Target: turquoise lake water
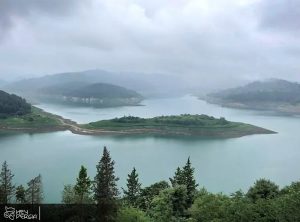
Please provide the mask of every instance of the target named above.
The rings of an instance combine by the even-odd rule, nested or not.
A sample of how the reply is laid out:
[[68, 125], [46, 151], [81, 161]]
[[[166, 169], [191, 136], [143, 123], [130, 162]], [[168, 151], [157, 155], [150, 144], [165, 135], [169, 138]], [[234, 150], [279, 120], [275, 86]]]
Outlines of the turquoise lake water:
[[191, 113], [192, 114], [206, 114], [218, 117], [224, 117], [229, 120], [249, 123], [279, 132], [278, 134], [270, 135], [255, 135], [232, 139], [204, 139], [172, 137], [123, 137], [75, 135], [68, 131], [51, 133], [31, 134], [17, 133], [0, 133], [0, 162], [7, 160], [15, 175], [14, 180], [16, 184], [24, 184], [40, 173], [43, 177], [45, 201], [50, 203], [61, 202], [61, 193], [65, 184], [74, 183], [81, 165], [87, 166], [89, 175], [93, 178], [96, 172], [96, 165], [101, 157], [103, 146], [107, 146], [116, 164], [116, 174], [120, 177], [119, 186], [125, 186], [127, 175], [134, 166], [138, 170], [142, 184], [147, 185], [162, 180], [168, 180], [173, 174], [177, 166], [183, 166], [189, 156], [195, 169], [196, 179], [200, 186], [206, 187], [208, 191], [230, 193], [239, 189], [246, 190], [259, 178], [266, 177], [283, 186], [300, 179], [300, 118], [294, 117], [277, 116], [264, 112], [240, 110], [225, 108], [210, 104], [191, 96], [185, 96], [178, 98], [157, 99], [145, 100], [142, 106], [99, 109], [72, 107], [48, 104], [40, 104], [39, 106], [47, 111], [55, 113], [74, 120], [81, 123], [130, 115], [145, 117], [165, 115]]

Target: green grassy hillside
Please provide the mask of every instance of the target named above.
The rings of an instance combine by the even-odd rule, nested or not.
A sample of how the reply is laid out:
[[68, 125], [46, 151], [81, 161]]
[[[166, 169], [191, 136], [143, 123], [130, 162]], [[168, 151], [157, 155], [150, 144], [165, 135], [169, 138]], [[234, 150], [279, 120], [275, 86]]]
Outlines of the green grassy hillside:
[[227, 121], [225, 118], [216, 118], [205, 115], [195, 115], [183, 114], [185, 115], [171, 116], [163, 116], [151, 118], [127, 117], [117, 118], [109, 120], [104, 120], [83, 125], [80, 127], [91, 130], [97, 130], [121, 132], [131, 134], [146, 134], [169, 135], [201, 136], [206, 137], [238, 137], [246, 135], [257, 134], [274, 133], [274, 132], [258, 127], [248, 124]]

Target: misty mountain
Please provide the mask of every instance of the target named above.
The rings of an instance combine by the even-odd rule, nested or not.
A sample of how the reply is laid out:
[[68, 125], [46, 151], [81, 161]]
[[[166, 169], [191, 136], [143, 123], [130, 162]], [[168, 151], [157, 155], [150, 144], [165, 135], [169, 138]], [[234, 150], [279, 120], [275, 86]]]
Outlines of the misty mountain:
[[207, 101], [213, 103], [220, 104], [224, 106], [251, 109], [272, 110], [289, 113], [300, 113], [300, 84], [295, 82], [290, 82], [285, 80], [277, 79], [270, 79], [265, 81], [256, 81], [248, 84], [244, 86], [225, 90], [215, 93], [209, 94], [207, 97]]
[[165, 96], [182, 94], [186, 94], [186, 84], [184, 84], [184, 80], [180, 78], [174, 78], [174, 76], [163, 74], [155, 74], [133, 73], [124, 73], [110, 72], [102, 70], [88, 70], [88, 71], [64, 73], [49, 75], [37, 78], [26, 79], [12, 83], [6, 86], [5, 89], [11, 92], [15, 92], [28, 94], [32, 94], [38, 92], [44, 88], [50, 88], [58, 84], [68, 84], [71, 86], [75, 82], [84, 84], [103, 83], [118, 85], [130, 89], [134, 90], [146, 97], [159, 96]]
[[266, 101], [279, 102], [283, 102], [296, 103], [300, 102], [300, 84], [278, 79], [272, 79], [270, 80], [253, 82], [245, 86], [226, 90], [217, 93], [211, 94], [209, 96], [221, 99], [226, 101], [241, 102]]
[[[92, 84], [85, 82], [66, 82], [54, 84], [54, 82], [51, 83], [54, 85], [27, 89], [25, 88], [16, 90], [24, 90], [23, 93], [24, 96], [32, 101], [37, 102], [62, 103], [61, 104], [86, 106], [103, 107], [123, 106], [134, 105], [138, 105], [142, 101], [143, 97], [135, 91], [127, 89], [126, 88], [110, 84], [102, 83], [96, 83]], [[27, 85], [24, 86], [28, 87]]]
[[112, 98], [110, 99], [119, 98], [142, 98], [142, 96], [136, 92], [137, 91], [127, 89], [122, 87], [109, 84], [99, 83], [95, 83], [97, 84], [92, 84], [79, 88], [75, 90], [69, 90], [64, 94], [67, 96], [75, 97], [88, 98]]

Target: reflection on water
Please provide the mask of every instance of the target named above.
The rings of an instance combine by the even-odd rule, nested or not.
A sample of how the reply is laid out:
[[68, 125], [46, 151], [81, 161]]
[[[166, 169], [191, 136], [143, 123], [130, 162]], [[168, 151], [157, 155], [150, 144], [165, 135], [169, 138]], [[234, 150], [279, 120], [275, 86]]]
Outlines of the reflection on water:
[[132, 115], [146, 117], [161, 115], [189, 113], [208, 114], [218, 117], [223, 116], [229, 120], [245, 122], [264, 127], [278, 132], [278, 134], [270, 135], [256, 135], [233, 139], [201, 139], [182, 137], [152, 137], [136, 136], [132, 137], [94, 136], [75, 135], [67, 131], [51, 133], [29, 134], [0, 133], [0, 162], [7, 160], [15, 174], [15, 182], [24, 184], [39, 173], [43, 176], [45, 196], [48, 202], [59, 202], [64, 183], [74, 183], [81, 164], [88, 168], [89, 174], [92, 178], [96, 171], [95, 167], [101, 156], [102, 149], [104, 145], [108, 147], [116, 164], [116, 173], [120, 177], [119, 186], [124, 186], [126, 182], [126, 176], [134, 166], [138, 169], [142, 184], [148, 185], [159, 180], [168, 180], [173, 174], [177, 166], [182, 166], [190, 155], [194, 167], [198, 183], [213, 192], [223, 192], [230, 193], [240, 188], [247, 189], [257, 178], [266, 177], [281, 185], [285, 185], [300, 178], [300, 119], [291, 117], [265, 115], [259, 112], [224, 108], [209, 104], [190, 96], [180, 98], [148, 100], [143, 103], [147, 106], [100, 109], [67, 107], [45, 104], [39, 107], [79, 122], [85, 122], [113, 118], [117, 116]]

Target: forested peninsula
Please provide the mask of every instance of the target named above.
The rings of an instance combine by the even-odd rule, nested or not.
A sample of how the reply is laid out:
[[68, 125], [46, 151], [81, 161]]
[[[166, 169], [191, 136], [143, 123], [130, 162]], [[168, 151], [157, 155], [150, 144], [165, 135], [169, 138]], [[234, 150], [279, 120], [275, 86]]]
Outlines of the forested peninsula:
[[86, 124], [78, 124], [71, 120], [66, 119], [60, 116], [46, 112], [36, 107], [32, 106], [20, 97], [6, 93], [1, 90], [0, 105], [0, 130], [5, 131], [37, 132], [45, 132], [69, 130], [75, 134], [90, 135], [145, 135], [168, 136], [190, 136], [208, 138], [232, 138], [255, 134], [270, 134], [275, 132], [263, 128], [248, 124], [229, 121], [222, 117], [220, 118], [204, 115], [192, 115], [188, 114], [168, 116], [162, 116], [151, 118], [143, 118], [130, 116], [126, 116], [109, 120], [103, 120]]
[[204, 98], [207, 102], [220, 105], [226, 107], [242, 109], [248, 109], [274, 112], [278, 114], [287, 115], [300, 115], [300, 84], [296, 82], [290, 82], [285, 80], [277, 79], [270, 79], [263, 81], [256, 81], [248, 84], [244, 86], [220, 91], [218, 92], [209, 94]]

